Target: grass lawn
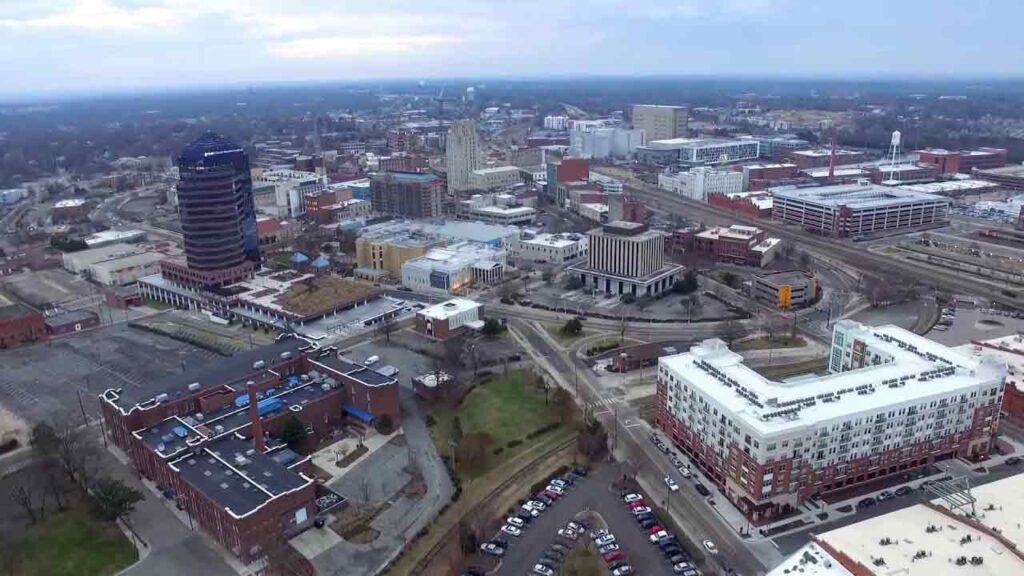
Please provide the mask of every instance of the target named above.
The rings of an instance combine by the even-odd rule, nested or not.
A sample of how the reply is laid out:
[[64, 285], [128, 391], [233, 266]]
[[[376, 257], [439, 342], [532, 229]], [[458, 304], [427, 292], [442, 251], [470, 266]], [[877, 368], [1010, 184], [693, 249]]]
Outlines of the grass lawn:
[[[456, 409], [446, 408], [437, 409], [432, 414], [436, 422], [431, 428], [431, 436], [441, 454], [449, 454], [448, 442], [454, 416], [458, 414], [464, 435], [485, 431], [495, 440], [492, 449], [503, 447], [502, 454], [490, 457], [487, 469], [496, 466], [519, 452], [531, 443], [525, 438], [528, 433], [558, 421], [558, 417], [552, 405], [545, 405], [545, 393], [530, 383], [530, 375], [523, 371], [514, 371], [505, 376], [496, 377], [485, 384], [476, 386], [465, 399], [461, 407]], [[509, 447], [508, 442], [520, 439], [521, 445]], [[485, 469], [469, 475], [478, 477]]]
[[800, 336], [793, 337], [786, 335], [772, 337], [770, 341], [767, 337], [760, 337], [741, 341], [736, 344], [733, 349], [737, 351], [752, 350], [766, 350], [771, 347], [778, 348], [793, 348], [806, 346], [806, 341]]
[[560, 345], [564, 347], [569, 345], [578, 339], [586, 336], [590, 334], [586, 329], [582, 330], [579, 334], [573, 335], [565, 333], [562, 329], [565, 323], [559, 324], [553, 324], [545, 323], [543, 326], [550, 336]]
[[44, 521], [27, 529], [19, 543], [15, 546], [14, 575], [81, 576], [94, 576], [114, 574], [137, 560], [137, 552], [135, 548], [115, 525], [93, 518], [86, 510], [72, 509], [64, 512], [49, 514]]
[[568, 556], [560, 572], [567, 576], [600, 576], [608, 573], [605, 564], [593, 548], [593, 544], [585, 540], [581, 545], [573, 549]]

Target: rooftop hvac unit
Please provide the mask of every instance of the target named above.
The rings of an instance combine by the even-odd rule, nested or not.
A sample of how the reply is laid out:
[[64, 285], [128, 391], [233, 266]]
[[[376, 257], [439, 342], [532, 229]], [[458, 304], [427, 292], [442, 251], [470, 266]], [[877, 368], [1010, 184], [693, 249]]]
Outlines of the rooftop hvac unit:
[[199, 382], [194, 382], [188, 385], [188, 390], [192, 392], [199, 390], [201, 386]]
[[195, 421], [196, 420], [202, 422], [204, 419], [204, 414], [200, 412], [198, 412], [194, 414]]
[[159, 403], [163, 402], [169, 399], [169, 395], [166, 393], [162, 393], [155, 396], [154, 400]]
[[266, 365], [265, 361], [261, 360], [259, 360], [253, 363], [253, 369], [259, 370], [264, 368]]
[[283, 359], [287, 360], [287, 359], [291, 358], [292, 354], [290, 351], [285, 351], [280, 354], [280, 358]]

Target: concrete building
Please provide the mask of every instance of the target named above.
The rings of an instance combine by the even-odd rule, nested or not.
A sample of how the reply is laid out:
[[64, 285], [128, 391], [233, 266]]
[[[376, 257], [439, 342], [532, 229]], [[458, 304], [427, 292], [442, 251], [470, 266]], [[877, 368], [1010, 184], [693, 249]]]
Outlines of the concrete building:
[[374, 175], [371, 179], [372, 207], [374, 212], [413, 218], [427, 218], [438, 217], [442, 215], [444, 195], [445, 196], [443, 183], [438, 177], [430, 173], [406, 172], [387, 172]]
[[14, 303], [0, 295], [0, 350], [46, 339], [47, 334], [43, 314], [34, 309], [22, 304]]
[[758, 159], [759, 143], [755, 140], [743, 139], [700, 138], [696, 139], [677, 138], [665, 140], [648, 140], [647, 145], [637, 149], [636, 158], [638, 163], [666, 167], [687, 167], [724, 164]]
[[28, 190], [24, 188], [10, 188], [8, 189], [0, 189], [0, 205], [9, 205], [14, 204], [22, 200], [28, 196]]
[[813, 302], [817, 293], [817, 285], [816, 280], [812, 274], [801, 270], [790, 270], [764, 273], [754, 276], [752, 280], [752, 295], [757, 299], [784, 310], [796, 309], [805, 307]]
[[614, 221], [588, 232], [588, 257], [586, 263], [573, 266], [569, 270], [579, 276], [586, 288], [614, 295], [630, 294], [634, 297], [653, 296], [670, 289], [681, 273], [681, 266], [665, 262], [665, 233], [648, 229], [646, 225], [630, 222]]
[[[801, 170], [812, 168], [821, 168], [830, 166], [832, 152], [830, 148], [821, 148], [792, 150], [784, 157], [784, 161], [795, 164]], [[837, 166], [862, 163], [870, 160], [864, 152], [844, 149], [837, 149], [835, 153], [836, 158], [835, 162]]]
[[276, 209], [276, 216], [296, 218], [306, 213], [306, 196], [323, 193], [327, 190], [323, 178], [315, 172], [294, 170], [268, 170], [263, 172], [257, 171], [257, 176], [254, 181], [254, 185], [271, 185], [274, 189], [274, 198]]
[[472, 120], [460, 120], [453, 123], [448, 130], [445, 148], [445, 155], [448, 193], [453, 194], [466, 191], [473, 189], [472, 172], [483, 167], [483, 157], [475, 124]]
[[744, 365], [741, 356], [729, 350], [721, 339], [706, 340], [686, 353], [659, 359], [656, 424], [722, 489], [724, 494], [754, 522], [767, 520], [815, 497], [928, 465], [939, 459], [953, 457], [980, 459], [989, 453], [999, 418], [1006, 364], [990, 357], [972, 358], [896, 326], [869, 327], [846, 319], [835, 324], [827, 376], [812, 375], [783, 383], [771, 381]]
[[922, 164], [933, 166], [941, 174], [945, 175], [961, 173], [970, 175], [974, 169], [984, 170], [1004, 167], [1007, 162], [1007, 149], [982, 147], [976, 150], [966, 150], [954, 151], [943, 149], [934, 149], [930, 148], [916, 151], [919, 157], [918, 161]]
[[475, 190], [494, 191], [508, 191], [513, 187], [522, 183], [522, 179], [520, 169], [515, 166], [498, 166], [473, 170], [470, 177], [470, 188]]
[[446, 242], [435, 235], [423, 233], [419, 230], [397, 230], [386, 228], [362, 233], [356, 241], [356, 263], [355, 276], [376, 281], [388, 279], [398, 281], [402, 275], [402, 265], [408, 260], [425, 255], [430, 249], [443, 246]]
[[123, 286], [135, 283], [138, 279], [160, 273], [160, 262], [167, 257], [163, 254], [151, 251], [107, 259], [88, 265], [88, 275], [94, 281], [105, 286]]
[[609, 207], [607, 203], [591, 203], [580, 203], [577, 207], [578, 214], [582, 217], [597, 223], [605, 223], [609, 221]]
[[590, 127], [583, 129], [570, 131], [570, 145], [569, 152], [571, 156], [592, 159], [607, 159], [614, 158], [618, 159], [631, 157], [635, 150], [646, 143], [644, 131], [639, 129], [629, 129], [618, 127], [607, 127], [601, 128]]
[[503, 278], [508, 256], [504, 249], [496, 249], [467, 242], [429, 250], [424, 256], [408, 260], [402, 266], [402, 285], [415, 292], [442, 294], [456, 294], [476, 284], [494, 284]]
[[846, 184], [811, 188], [794, 188], [786, 187], [773, 189], [773, 220], [798, 225], [809, 231], [828, 236], [843, 237], [859, 237], [886, 231], [903, 230], [947, 222], [950, 200], [936, 195], [919, 193], [904, 189], [870, 184]]
[[588, 237], [578, 234], [563, 234], [535, 233], [524, 231], [522, 235], [510, 244], [509, 253], [510, 257], [516, 261], [537, 264], [567, 265], [586, 257], [588, 249]]
[[1013, 165], [1000, 168], [980, 169], [974, 169], [971, 174], [975, 178], [995, 183], [1008, 189], [1013, 190], [1024, 190], [1024, 165]]
[[566, 130], [569, 119], [567, 116], [545, 116], [543, 120], [543, 126], [545, 130], [553, 130], [557, 131], [562, 130]]
[[783, 136], [753, 137], [759, 141], [759, 157], [765, 159], [775, 162], [781, 162], [793, 151], [806, 149], [811, 147], [808, 141], [795, 137], [795, 135], [781, 135]]
[[535, 208], [519, 204], [517, 198], [510, 194], [476, 194], [466, 200], [459, 201], [456, 206], [456, 214], [458, 218], [494, 224], [507, 225], [522, 225], [532, 223], [538, 214]]
[[110, 244], [98, 248], [94, 248], [73, 252], [67, 252], [62, 254], [63, 267], [68, 271], [75, 274], [82, 274], [87, 272], [91, 265], [105, 260], [144, 253], [146, 249], [138, 245], [120, 244]]
[[368, 425], [385, 416], [397, 424], [400, 417], [397, 381], [339, 356], [334, 349], [319, 349], [313, 342], [288, 336], [273, 344], [208, 363], [190, 362], [185, 372], [135, 386], [111, 388], [100, 394], [100, 404], [109, 438], [132, 460], [132, 468], [155, 485], [208, 534], [245, 563], [260, 558], [268, 544], [289, 538], [309, 528], [345, 499], [314, 479], [310, 459], [291, 450], [280, 438], [285, 423], [295, 417], [306, 426], [308, 446], [315, 446], [349, 423]]
[[415, 329], [428, 337], [443, 341], [456, 336], [470, 329], [477, 329], [482, 327], [482, 305], [477, 302], [462, 298], [454, 298], [417, 311], [414, 322]]
[[707, 256], [719, 262], [760, 267], [764, 267], [774, 259], [781, 246], [781, 239], [768, 237], [764, 230], [752, 226], [732, 225], [728, 227], [713, 227], [694, 233], [687, 249], [690, 253]]
[[643, 131], [647, 140], [663, 140], [687, 137], [688, 123], [688, 108], [680, 106], [652, 105], [634, 105], [632, 111], [632, 123], [635, 128]]
[[659, 174], [658, 179], [659, 188], [702, 202], [707, 202], [708, 196], [715, 194], [723, 194], [738, 193], [743, 191], [744, 177], [742, 173], [730, 170], [717, 170], [705, 167], [695, 167], [687, 171], [674, 174]]

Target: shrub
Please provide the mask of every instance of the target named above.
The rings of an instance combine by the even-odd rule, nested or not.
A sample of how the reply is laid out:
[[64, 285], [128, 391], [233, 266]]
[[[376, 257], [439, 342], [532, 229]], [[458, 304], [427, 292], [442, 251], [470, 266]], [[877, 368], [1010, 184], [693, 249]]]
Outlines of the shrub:
[[509, 441], [508, 441], [506, 445], [509, 448], [513, 448], [523, 443], [522, 439], [514, 439]]

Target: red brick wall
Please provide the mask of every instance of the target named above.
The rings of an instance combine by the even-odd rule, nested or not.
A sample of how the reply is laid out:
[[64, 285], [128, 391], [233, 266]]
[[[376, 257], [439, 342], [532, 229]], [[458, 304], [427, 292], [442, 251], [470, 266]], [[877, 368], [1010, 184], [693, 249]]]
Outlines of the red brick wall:
[[42, 314], [37, 312], [30, 312], [23, 316], [7, 320], [0, 321], [0, 349], [9, 348], [30, 342], [46, 339], [46, 328]]
[[558, 183], [577, 181], [585, 181], [589, 180], [589, 160], [580, 158], [563, 159], [557, 169], [556, 174]]
[[921, 151], [919, 155], [919, 162], [923, 164], [933, 165], [939, 170], [940, 174], [957, 174], [960, 170], [960, 154], [956, 152], [947, 152]]

